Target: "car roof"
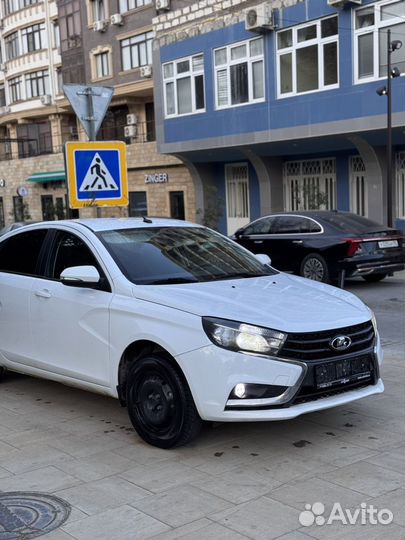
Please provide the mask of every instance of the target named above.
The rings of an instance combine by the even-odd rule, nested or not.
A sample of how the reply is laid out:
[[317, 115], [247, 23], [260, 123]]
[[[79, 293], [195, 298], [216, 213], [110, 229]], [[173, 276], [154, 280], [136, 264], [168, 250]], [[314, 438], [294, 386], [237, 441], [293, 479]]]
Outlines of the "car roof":
[[[169, 227], [200, 227], [197, 224], [185, 221], [168, 218], [154, 217], [150, 217], [146, 218], [97, 218], [51, 221], [38, 223], [37, 225], [45, 226], [49, 226], [53, 228], [63, 225], [81, 225], [95, 232], [140, 228]], [[31, 225], [23, 228], [26, 229], [32, 229]]]

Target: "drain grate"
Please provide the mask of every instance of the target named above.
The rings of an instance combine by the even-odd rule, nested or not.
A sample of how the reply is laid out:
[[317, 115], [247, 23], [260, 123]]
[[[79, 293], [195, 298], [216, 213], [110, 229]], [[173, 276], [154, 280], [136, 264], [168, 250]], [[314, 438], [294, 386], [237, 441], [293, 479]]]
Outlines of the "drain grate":
[[69, 504], [61, 499], [51, 495], [33, 492], [0, 492], [0, 540], [29, 540], [46, 534], [58, 528], [66, 521], [69, 516], [71, 508]]

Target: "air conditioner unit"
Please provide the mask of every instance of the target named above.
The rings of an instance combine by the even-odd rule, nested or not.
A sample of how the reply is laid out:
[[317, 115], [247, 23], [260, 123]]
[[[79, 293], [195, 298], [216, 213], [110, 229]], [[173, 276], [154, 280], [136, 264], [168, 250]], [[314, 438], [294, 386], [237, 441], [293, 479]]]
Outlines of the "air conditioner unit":
[[51, 95], [47, 95], [49, 94], [41, 96], [40, 100], [42, 105], [47, 106], [51, 105], [52, 103], [52, 99]]
[[245, 11], [245, 29], [249, 31], [262, 32], [268, 30], [272, 30], [275, 28], [274, 19], [274, 14], [271, 8], [268, 4], [260, 4]]
[[137, 135], [137, 126], [135, 125], [128, 125], [124, 127], [124, 136], [127, 138], [135, 138]]
[[353, 3], [358, 5], [362, 4], [362, 0], [327, 0], [328, 5], [332, 7], [341, 8], [350, 3]]
[[155, 6], [157, 11], [169, 11], [170, 9], [170, 0], [155, 0]]
[[124, 22], [123, 16], [119, 13], [118, 13], [111, 15], [110, 20], [110, 21], [112, 25], [114, 25], [118, 26], [122, 26]]
[[140, 71], [140, 76], [143, 78], [151, 78], [152, 76], [152, 66], [150, 65], [144, 65], [146, 66], [141, 66]]
[[107, 28], [108, 24], [108, 22], [104, 20], [100, 20], [93, 23], [93, 31], [96, 32], [105, 32]]
[[138, 121], [137, 115], [132, 113], [131, 114], [127, 114], [126, 119], [126, 121], [127, 125], [136, 125]]

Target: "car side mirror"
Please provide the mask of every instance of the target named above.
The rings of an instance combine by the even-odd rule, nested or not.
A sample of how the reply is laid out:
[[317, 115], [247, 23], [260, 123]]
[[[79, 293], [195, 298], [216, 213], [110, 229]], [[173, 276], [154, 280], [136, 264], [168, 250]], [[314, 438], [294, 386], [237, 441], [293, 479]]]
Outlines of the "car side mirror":
[[264, 254], [255, 254], [255, 256], [262, 264], [269, 265], [270, 267], [271, 263], [271, 259], [268, 255]]
[[60, 279], [63, 284], [68, 286], [85, 287], [90, 287], [95, 285], [100, 282], [100, 275], [98, 271], [94, 266], [81, 266], [69, 267], [64, 270], [63, 271], [60, 276]]

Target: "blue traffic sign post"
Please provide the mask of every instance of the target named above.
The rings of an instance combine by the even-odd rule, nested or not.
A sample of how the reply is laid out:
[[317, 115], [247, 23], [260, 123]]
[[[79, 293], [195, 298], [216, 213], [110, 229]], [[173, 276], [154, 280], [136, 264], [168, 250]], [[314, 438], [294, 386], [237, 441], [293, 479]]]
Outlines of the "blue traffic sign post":
[[98, 142], [68, 142], [65, 147], [66, 159], [66, 173], [70, 208], [81, 208], [93, 206], [128, 206], [128, 186], [126, 156], [126, 144], [120, 141], [110, 142], [96, 141]]

